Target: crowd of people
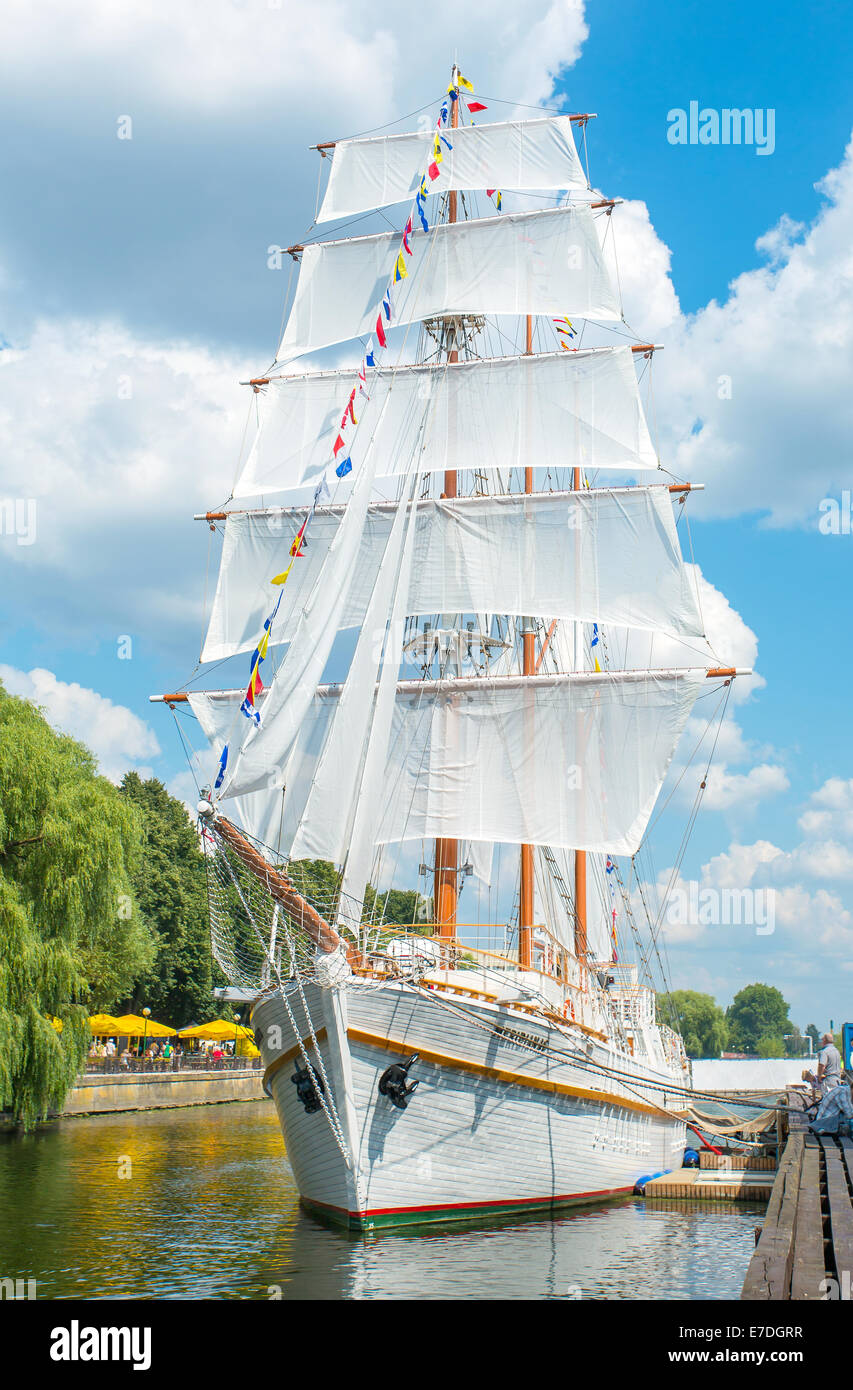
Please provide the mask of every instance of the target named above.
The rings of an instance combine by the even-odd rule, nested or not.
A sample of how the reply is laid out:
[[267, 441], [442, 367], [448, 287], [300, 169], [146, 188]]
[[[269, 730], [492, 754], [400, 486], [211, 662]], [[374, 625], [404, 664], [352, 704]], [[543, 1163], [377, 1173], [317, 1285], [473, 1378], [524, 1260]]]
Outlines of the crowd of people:
[[[128, 1070], [140, 1062], [172, 1069], [180, 1064], [186, 1054], [180, 1040], [166, 1038], [159, 1042], [155, 1039], [136, 1039], [94, 1038], [88, 1054], [90, 1061], [116, 1057], [119, 1068]], [[189, 1055], [209, 1061], [215, 1064], [235, 1054], [235, 1044], [231, 1041], [213, 1041], [202, 1039], [196, 1041], [195, 1047]]]

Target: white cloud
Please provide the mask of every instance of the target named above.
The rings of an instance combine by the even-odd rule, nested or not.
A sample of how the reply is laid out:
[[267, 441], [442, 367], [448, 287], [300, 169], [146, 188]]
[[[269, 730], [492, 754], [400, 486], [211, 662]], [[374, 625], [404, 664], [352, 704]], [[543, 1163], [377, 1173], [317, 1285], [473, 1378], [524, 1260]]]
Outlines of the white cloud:
[[41, 709], [50, 725], [85, 744], [97, 756], [100, 772], [116, 783], [133, 767], [144, 777], [152, 777], [152, 769], [140, 761], [159, 755], [160, 746], [151, 728], [132, 711], [79, 684], [63, 682], [47, 669], [37, 668], [24, 672], [7, 665], [0, 665], [0, 679], [8, 692], [32, 702]]
[[[853, 219], [853, 143], [840, 164], [817, 185], [826, 202], [808, 228], [783, 215], [756, 243], [769, 264], [736, 277], [724, 302], [713, 301], [693, 315], [680, 314], [669, 276], [669, 253], [644, 216], [644, 204], [629, 204], [616, 210], [619, 259], [626, 318], [641, 338], [664, 332], [665, 352], [654, 362], [656, 409], [663, 463], [677, 474], [708, 485], [699, 505], [704, 516], [732, 516], [755, 510], [768, 511], [774, 524], [817, 524], [819, 501], [849, 484], [846, 474], [853, 415], [849, 384], [853, 370], [853, 269], [849, 232]], [[791, 324], [809, 324], [808, 352], [792, 350]]]
[[117, 325], [62, 322], [39, 324], [27, 349], [0, 351], [0, 375], [5, 403], [0, 409], [0, 452], [4, 459], [4, 497], [35, 501], [35, 543], [22, 546], [8, 533], [0, 537], [0, 552], [29, 594], [31, 609], [68, 630], [79, 627], [107, 642], [125, 633], [173, 634], [186, 645], [200, 634], [207, 530], [190, 516], [221, 502], [229, 493], [251, 396], [236, 384], [242, 372], [236, 360], [185, 344], [162, 345], [141, 340]]
[[449, 78], [452, 52], [481, 92], [503, 92], [522, 102], [538, 102], [549, 96], [555, 75], [576, 59], [587, 33], [581, 0], [529, 0], [522, 8], [511, 0], [491, 0], [488, 10], [437, 0], [427, 7], [403, 9], [387, 0], [354, 6], [339, 0], [316, 0], [295, 10], [291, 0], [184, 0], [178, 7], [161, 0], [127, 0], [119, 7], [110, 0], [43, 0], [35, 10], [26, 0], [8, 0], [0, 14], [0, 44], [15, 81], [30, 88], [36, 79], [62, 85], [72, 76], [76, 90], [92, 84], [113, 93], [153, 89], [164, 106], [205, 113], [254, 109], [269, 94], [280, 102], [282, 123], [300, 111], [312, 111], [321, 132], [346, 112], [359, 111], [362, 129], [386, 120], [442, 93]]

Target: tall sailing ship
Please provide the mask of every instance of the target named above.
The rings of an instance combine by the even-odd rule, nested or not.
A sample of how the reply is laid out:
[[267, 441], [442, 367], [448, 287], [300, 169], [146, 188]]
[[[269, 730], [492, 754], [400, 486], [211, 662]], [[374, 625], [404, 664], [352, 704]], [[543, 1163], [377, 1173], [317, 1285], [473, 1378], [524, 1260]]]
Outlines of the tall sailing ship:
[[[662, 473], [642, 408], [637, 370], [649, 371], [655, 344], [634, 341], [624, 321], [608, 243], [614, 204], [591, 187], [574, 142], [590, 114], [485, 122], [471, 83], [454, 67], [449, 88], [422, 130], [318, 145], [331, 173], [315, 224], [395, 208], [383, 218], [401, 229], [290, 246], [299, 274], [275, 364], [251, 382], [254, 431], [231, 499], [203, 518], [225, 535], [202, 664], [249, 655], [249, 686], [155, 697], [191, 710], [215, 752], [200, 806], [215, 957], [240, 996], [253, 999], [251, 1019], [301, 1197], [308, 1208], [356, 1229], [550, 1209], [630, 1191], [641, 1175], [679, 1165], [691, 1076], [679, 1036], [657, 1020], [654, 991], [637, 965], [620, 962], [617, 914], [632, 926], [630, 876], [677, 743], [698, 698], [739, 673], [713, 664], [698, 603], [695, 571], [683, 563], [675, 518], [692, 486]], [[300, 364], [295, 359], [356, 342], [354, 365]], [[657, 644], [687, 659], [661, 669], [636, 658]], [[394, 892], [418, 872], [432, 878], [432, 894]], [[595, 346], [608, 324], [621, 336]], [[324, 685], [330, 662], [346, 674]]]

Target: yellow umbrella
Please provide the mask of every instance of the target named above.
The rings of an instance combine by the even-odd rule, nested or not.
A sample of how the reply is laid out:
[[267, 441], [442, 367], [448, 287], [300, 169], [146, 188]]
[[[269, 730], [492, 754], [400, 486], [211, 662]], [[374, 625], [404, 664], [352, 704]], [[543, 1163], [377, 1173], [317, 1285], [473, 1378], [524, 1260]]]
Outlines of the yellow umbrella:
[[253, 1038], [252, 1030], [246, 1027], [222, 1019], [180, 1030], [178, 1034], [179, 1038], [192, 1038], [219, 1041], [230, 1041], [238, 1037]]
[[119, 1019], [104, 1013], [89, 1017], [89, 1023], [92, 1033], [97, 1036], [129, 1036], [127, 1030]]
[[119, 1017], [116, 1021], [122, 1034], [134, 1037], [157, 1037], [174, 1036], [176, 1030], [151, 1019], [131, 1014], [127, 1014]]

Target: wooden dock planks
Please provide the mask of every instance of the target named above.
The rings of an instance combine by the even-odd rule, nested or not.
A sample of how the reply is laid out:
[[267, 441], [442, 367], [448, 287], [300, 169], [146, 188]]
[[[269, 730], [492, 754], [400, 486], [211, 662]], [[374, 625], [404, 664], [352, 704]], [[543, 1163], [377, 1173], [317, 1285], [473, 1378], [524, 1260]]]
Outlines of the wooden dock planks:
[[833, 1137], [821, 1136], [820, 1142], [823, 1152], [826, 1171], [826, 1187], [834, 1264], [839, 1276], [845, 1271], [853, 1272], [853, 1207], [851, 1203], [847, 1165], [853, 1157], [849, 1139], [842, 1141], [842, 1147]]
[[820, 1299], [825, 1295], [821, 1286], [826, 1276], [826, 1258], [824, 1246], [821, 1194], [820, 1147], [815, 1138], [810, 1135], [805, 1138], [794, 1238], [794, 1253], [790, 1299], [803, 1301]]
[[794, 1257], [794, 1243], [804, 1146], [804, 1134], [791, 1134], [782, 1156], [771, 1194], [760, 1238], [750, 1263], [741, 1295], [742, 1300], [784, 1300], [790, 1297], [791, 1279]]

